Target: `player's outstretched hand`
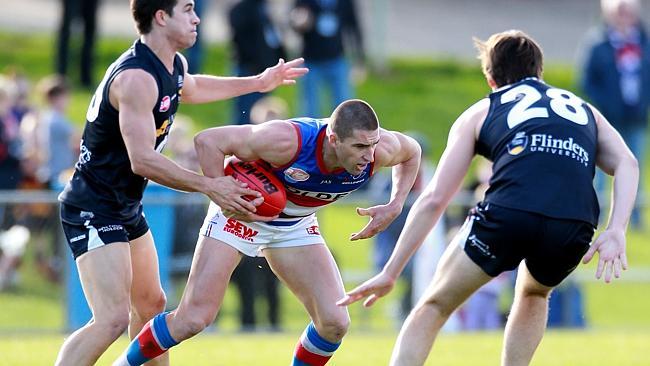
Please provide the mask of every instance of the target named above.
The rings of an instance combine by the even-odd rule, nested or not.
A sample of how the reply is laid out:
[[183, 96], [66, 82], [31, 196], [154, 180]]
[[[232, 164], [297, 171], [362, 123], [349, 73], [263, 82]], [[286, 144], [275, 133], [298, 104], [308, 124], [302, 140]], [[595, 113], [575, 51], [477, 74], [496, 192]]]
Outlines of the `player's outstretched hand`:
[[[229, 213], [234, 216], [242, 217], [242, 221], [246, 218], [250, 218], [250, 221], [269, 221], [275, 219], [272, 217], [264, 217], [255, 215], [256, 207], [260, 205], [263, 201], [261, 193], [252, 189], [248, 188], [247, 184], [239, 181], [230, 176], [222, 176], [224, 177], [210, 178], [210, 183], [204, 193], [224, 211]], [[242, 196], [251, 196], [256, 198], [250, 201]]]
[[351, 241], [370, 238], [387, 228], [401, 212], [401, 208], [396, 205], [389, 204], [385, 205], [380, 205], [367, 208], [357, 208], [356, 211], [359, 216], [370, 216], [370, 221], [366, 224], [362, 230], [356, 233], [353, 233], [349, 236]]
[[615, 230], [607, 229], [599, 235], [597, 239], [591, 245], [589, 249], [583, 258], [583, 263], [588, 263], [597, 251], [599, 255], [599, 259], [596, 272], [596, 278], [600, 279], [604, 272], [604, 281], [607, 283], [611, 282], [613, 273], [615, 278], [619, 278], [621, 274], [621, 270], [626, 270], [628, 267], [626, 255], [626, 245], [625, 232], [621, 230]]
[[304, 62], [304, 58], [299, 58], [286, 62], [282, 59], [274, 66], [266, 69], [259, 75], [262, 85], [260, 92], [268, 92], [276, 88], [281, 85], [292, 85], [296, 83], [295, 79], [302, 76], [308, 72], [308, 68], [300, 67]]
[[346, 306], [367, 297], [363, 304], [364, 307], [370, 307], [380, 298], [384, 296], [390, 292], [394, 286], [396, 280], [381, 271], [380, 273], [365, 282], [354, 289], [346, 293], [346, 296], [336, 302], [338, 306]]

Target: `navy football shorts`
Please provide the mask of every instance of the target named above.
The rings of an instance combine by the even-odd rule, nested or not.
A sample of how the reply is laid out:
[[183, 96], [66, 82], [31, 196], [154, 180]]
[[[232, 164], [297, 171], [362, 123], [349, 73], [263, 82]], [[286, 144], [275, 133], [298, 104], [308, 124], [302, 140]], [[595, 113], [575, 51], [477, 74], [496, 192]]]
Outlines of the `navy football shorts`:
[[117, 242], [127, 242], [140, 237], [147, 233], [149, 226], [142, 212], [142, 205], [136, 214], [126, 220], [113, 219], [63, 203], [60, 203], [60, 213], [64, 233], [75, 260], [84, 253], [102, 246]]
[[503, 207], [491, 203], [481, 202], [471, 210], [463, 226], [454, 241], [462, 246], [467, 255], [489, 275], [495, 277], [503, 272], [515, 269], [523, 259], [532, 275], [540, 284], [551, 287], [557, 286], [563, 280], [575, 269], [588, 249], [595, 229], [590, 223], [576, 220], [551, 218], [540, 214]]

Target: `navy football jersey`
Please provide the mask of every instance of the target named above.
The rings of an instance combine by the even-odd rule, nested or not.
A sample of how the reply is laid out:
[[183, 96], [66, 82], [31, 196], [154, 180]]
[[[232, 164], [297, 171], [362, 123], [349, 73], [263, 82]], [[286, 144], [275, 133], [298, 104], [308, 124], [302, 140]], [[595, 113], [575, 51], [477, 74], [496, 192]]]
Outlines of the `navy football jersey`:
[[183, 65], [179, 55], [175, 55], [173, 72], [171, 74], [162, 62], [148, 46], [137, 40], [130, 49], [125, 52], [108, 68], [91, 101], [86, 116], [86, 122], [80, 147], [80, 154], [73, 176], [59, 197], [60, 201], [89, 211], [115, 218], [127, 218], [137, 214], [147, 182], [145, 178], [133, 173], [125, 144], [120, 131], [118, 111], [109, 103], [109, 88], [115, 77], [121, 72], [128, 69], [142, 69], [153, 76], [158, 86], [158, 99], [152, 111], [155, 120], [156, 134], [155, 149], [160, 152], [165, 145], [181, 96], [184, 73]]
[[550, 86], [535, 78], [527, 78], [517, 83], [500, 88], [489, 95], [490, 103], [489, 111], [480, 132], [477, 144], [477, 153], [494, 162], [490, 186], [486, 193], [485, 201], [506, 207], [537, 213], [554, 218], [581, 220], [597, 226], [599, 207], [593, 184], [597, 146], [597, 127], [593, 113], [585, 102], [570, 92]]

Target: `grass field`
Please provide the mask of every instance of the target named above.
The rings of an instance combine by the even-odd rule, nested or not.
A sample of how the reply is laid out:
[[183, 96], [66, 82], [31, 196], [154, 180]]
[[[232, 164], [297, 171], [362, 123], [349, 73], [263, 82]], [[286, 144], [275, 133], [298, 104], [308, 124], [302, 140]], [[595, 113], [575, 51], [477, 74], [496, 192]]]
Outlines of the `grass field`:
[[[375, 107], [384, 127], [401, 130], [419, 130], [430, 138], [431, 158], [435, 161], [442, 151], [449, 126], [461, 111], [488, 92], [477, 62], [461, 63], [451, 60], [433, 60], [392, 60], [388, 73], [373, 74], [357, 88], [357, 94]], [[621, 282], [609, 285], [588, 281], [584, 287], [588, 330], [583, 332], [549, 332], [542, 344], [533, 365], [650, 365], [647, 349], [650, 342], [650, 277], [636, 282]], [[62, 287], [43, 282], [31, 265], [32, 258], [28, 255], [21, 271], [21, 283], [14, 293], [0, 293], [0, 365], [51, 365], [64, 336], [58, 333], [64, 327]], [[287, 365], [295, 342], [307, 320], [298, 302], [284, 288], [282, 293], [284, 334], [245, 335], [232, 332], [237, 328], [237, 295], [229, 288], [218, 323], [220, 332], [201, 336], [179, 347], [171, 356], [176, 365], [204, 364], [223, 365]], [[344, 345], [330, 364], [336, 365], [386, 365], [396, 335], [391, 313], [398, 294], [393, 293], [368, 312], [355, 305], [350, 308], [353, 325]], [[371, 241], [349, 242], [347, 236], [364, 225], [364, 219], [357, 217], [349, 205], [339, 205], [324, 210], [319, 217], [322, 230], [344, 273], [367, 274], [371, 272]], [[8, 34], [0, 32], [0, 72], [10, 65], [19, 65], [34, 81], [52, 72], [53, 42], [49, 35]], [[498, 365], [501, 335], [489, 334], [444, 335], [434, 349], [434, 357], [428, 365]], [[230, 102], [222, 102], [203, 106], [182, 106], [180, 111], [195, 120], [196, 129], [228, 123]], [[650, 247], [647, 233], [631, 232], [628, 236], [629, 260], [632, 268], [650, 268]], [[97, 82], [106, 66], [131, 43], [128, 39], [102, 39], [98, 41]], [[208, 47], [206, 73], [229, 74], [227, 52], [223, 47]], [[571, 67], [563, 65], [546, 66], [545, 79], [550, 83], [573, 90], [573, 73]], [[70, 115], [81, 127], [91, 91], [75, 88]], [[108, 365], [127, 343], [123, 339], [112, 347], [99, 364]], [[296, 88], [282, 88], [276, 93], [289, 101], [293, 113]], [[579, 267], [591, 275], [596, 268], [592, 265]], [[356, 284], [356, 279], [345, 284], [349, 288]], [[650, 169], [645, 169], [646, 184]]]
[[[605, 365], [628, 366], [646, 366], [650, 364], [650, 356], [647, 351], [650, 337], [647, 333], [611, 331], [568, 332], [548, 332], [543, 340], [531, 365], [536, 366], [592, 366]], [[202, 335], [186, 342], [173, 349], [170, 355], [172, 364], [176, 366], [190, 365], [237, 366], [261, 365], [268, 366], [285, 366], [290, 364], [292, 351], [299, 334], [216, 334]], [[495, 333], [464, 334], [443, 334], [439, 338], [426, 365], [456, 366], [498, 365], [502, 336]], [[367, 333], [352, 333], [346, 339], [328, 365], [360, 365], [376, 366], [387, 365], [396, 334], [391, 333], [371, 334]], [[0, 365], [25, 366], [52, 364], [63, 338], [58, 335], [0, 338]], [[126, 338], [121, 338], [102, 357], [97, 365], [109, 365], [127, 345]]]

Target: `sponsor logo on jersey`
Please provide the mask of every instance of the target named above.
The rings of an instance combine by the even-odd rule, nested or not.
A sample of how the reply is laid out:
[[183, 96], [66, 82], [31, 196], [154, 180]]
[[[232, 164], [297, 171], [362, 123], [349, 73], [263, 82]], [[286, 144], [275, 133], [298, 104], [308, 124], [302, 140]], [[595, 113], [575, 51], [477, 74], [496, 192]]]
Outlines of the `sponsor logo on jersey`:
[[353, 180], [358, 180], [362, 178], [366, 175], [366, 171], [365, 170], [363, 171], [359, 174], [355, 176], [351, 176]]
[[184, 79], [182, 75], [179, 75], [178, 78], [177, 84], [178, 88], [182, 88], [184, 84]]
[[105, 225], [107, 226], [103, 226], [96, 229], [98, 230], [96, 231], [104, 233], [114, 231], [118, 231], [123, 229], [123, 226], [121, 225]]
[[164, 96], [161, 101], [160, 103], [159, 112], [165, 112], [170, 109], [171, 104], [171, 100], [170, 96]]
[[230, 233], [241, 239], [253, 242], [253, 239], [259, 232], [250, 228], [238, 221], [232, 218], [228, 218], [225, 227], [224, 225], [223, 231]]
[[294, 201], [298, 204], [304, 204], [304, 198], [308, 199], [321, 201], [332, 202], [344, 197], [345, 197], [352, 192], [342, 192], [338, 193], [324, 192], [315, 192], [311, 191], [303, 190], [287, 185], [285, 187], [288, 194], [288, 198], [292, 199]]
[[577, 161], [587, 167], [590, 159], [589, 154], [583, 147], [574, 141], [573, 137], [565, 138], [556, 138], [549, 134], [531, 134], [531, 145], [530, 150], [533, 152], [539, 152], [568, 157]]
[[475, 236], [475, 233], [468, 238], [469, 244], [469, 245], [474, 247], [478, 249], [482, 254], [493, 259], [497, 258], [490, 252], [489, 248], [490, 247]]
[[308, 235], [320, 235], [319, 229], [320, 228], [316, 225], [305, 228]]
[[82, 165], [90, 161], [92, 154], [90, 150], [84, 145], [84, 140], [82, 139], [80, 143], [80, 153], [78, 161], [78, 165]]
[[341, 184], [346, 185], [361, 184], [367, 181], [365, 180], [367, 179], [362, 179], [366, 176], [367, 172], [366, 169], [359, 174], [357, 175], [350, 175], [349, 177], [345, 177], [341, 183]]
[[162, 123], [162, 125], [156, 131], [156, 138], [157, 138], [168, 132], [171, 127], [171, 124], [169, 118]]
[[289, 182], [299, 182], [309, 180], [310, 176], [307, 172], [299, 168], [291, 167], [289, 167], [284, 171], [285, 177]]
[[86, 234], [83, 234], [76, 236], [70, 239], [70, 243], [73, 243], [81, 240], [86, 238]]
[[528, 136], [526, 136], [525, 132], [518, 132], [510, 143], [507, 145], [508, 153], [514, 156], [518, 155], [525, 150], [528, 144]]
[[93, 212], [85, 211], [80, 211], [79, 215], [81, 219], [86, 219], [86, 220], [94, 218], [95, 216]]

